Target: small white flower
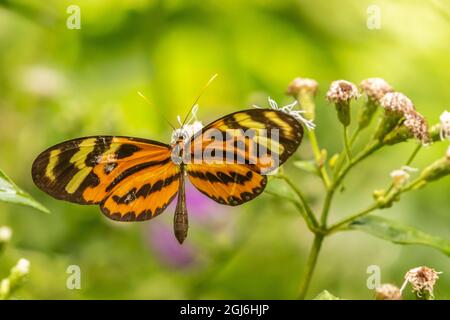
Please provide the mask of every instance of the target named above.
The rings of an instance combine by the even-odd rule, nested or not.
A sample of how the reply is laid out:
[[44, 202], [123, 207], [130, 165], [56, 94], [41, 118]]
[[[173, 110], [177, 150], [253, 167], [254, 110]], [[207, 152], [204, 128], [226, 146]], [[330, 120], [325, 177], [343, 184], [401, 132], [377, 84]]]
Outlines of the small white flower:
[[23, 258], [21, 258], [13, 269], [13, 272], [16, 273], [17, 276], [23, 276], [29, 273], [30, 263], [27, 259]]
[[390, 175], [393, 180], [393, 183], [394, 187], [399, 188], [403, 186], [409, 181], [410, 177], [409, 171], [410, 172], [414, 172], [418, 170], [416, 168], [412, 168], [408, 166], [404, 166], [400, 169], [398, 169], [391, 172]]
[[427, 291], [432, 299], [434, 298], [433, 293], [433, 289], [437, 279], [439, 279], [438, 275], [443, 272], [437, 272], [433, 269], [425, 266], [421, 266], [410, 270], [405, 274], [405, 280], [400, 290], [402, 293], [408, 282], [412, 285], [413, 289], [411, 290], [419, 296], [419, 297]]
[[446, 111], [445, 111], [441, 114], [440, 119], [440, 124], [441, 128], [440, 131], [440, 136], [441, 140], [450, 140], [450, 112]]
[[[297, 100], [292, 103], [282, 107], [279, 107], [277, 103], [272, 99], [269, 96], [268, 101], [271, 109], [278, 110], [290, 115], [300, 122], [306, 126], [308, 130], [314, 130], [316, 126], [313, 121], [307, 119], [302, 116], [301, 114], [306, 112], [303, 110], [294, 110], [294, 108], [297, 104]], [[253, 105], [255, 108], [262, 109], [262, 107], [255, 105]]]
[[24, 90], [30, 93], [38, 96], [49, 97], [54, 96], [61, 92], [64, 88], [66, 84], [66, 80], [62, 73], [61, 73], [56, 69], [51, 68], [47, 66], [39, 65], [34, 65], [29, 67], [24, 68], [20, 74], [19, 84]]
[[364, 80], [360, 83], [360, 87], [362, 91], [363, 92], [372, 100], [378, 102], [379, 102], [386, 93], [391, 92], [392, 92], [392, 88], [384, 79], [380, 78], [369, 78]]
[[450, 160], [450, 146], [449, 146], [446, 153], [446, 159], [449, 160]]
[[7, 242], [11, 239], [12, 235], [12, 231], [9, 227], [5, 226], [1, 226], [3, 227], [0, 227], [0, 243], [3, 242]]
[[177, 129], [175, 129], [172, 133], [171, 142], [172, 144], [177, 142], [179, 138], [182, 138], [185, 142], [187, 141], [203, 128], [202, 122], [198, 121], [196, 115], [196, 114], [198, 110], [198, 105], [195, 105], [192, 110], [192, 115], [191, 117], [184, 125], [179, 115], [177, 119], [181, 127]]

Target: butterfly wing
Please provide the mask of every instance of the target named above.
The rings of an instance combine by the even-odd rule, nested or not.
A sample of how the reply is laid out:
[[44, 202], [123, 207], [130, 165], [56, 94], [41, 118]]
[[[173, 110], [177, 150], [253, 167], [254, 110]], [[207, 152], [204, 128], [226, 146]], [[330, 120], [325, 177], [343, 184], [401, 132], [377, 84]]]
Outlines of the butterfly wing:
[[195, 187], [212, 199], [220, 203], [230, 205], [239, 205], [252, 199], [258, 195], [264, 190], [267, 180], [264, 174], [271, 172], [286, 161], [296, 150], [300, 144], [303, 136], [303, 126], [292, 116], [279, 110], [265, 109], [252, 109], [234, 113], [223, 117], [203, 128], [201, 132], [195, 135], [186, 149], [190, 156], [187, 166], [188, 176]]
[[192, 184], [201, 192], [218, 203], [234, 206], [239, 205], [251, 200], [260, 194], [265, 188], [267, 181], [267, 177], [262, 175], [256, 171], [258, 169], [250, 166], [235, 164], [229, 164], [225, 165], [221, 164], [216, 165], [212, 164], [188, 164], [186, 170]]
[[100, 204], [103, 213], [110, 218], [117, 220], [144, 220], [149, 219], [160, 213], [177, 194], [179, 169], [171, 160], [171, 151], [170, 146], [150, 140], [126, 137], [104, 136], [96, 136], [70, 140], [51, 147], [39, 155], [34, 162], [32, 168], [32, 176], [35, 183], [39, 188], [55, 198], [81, 204]]

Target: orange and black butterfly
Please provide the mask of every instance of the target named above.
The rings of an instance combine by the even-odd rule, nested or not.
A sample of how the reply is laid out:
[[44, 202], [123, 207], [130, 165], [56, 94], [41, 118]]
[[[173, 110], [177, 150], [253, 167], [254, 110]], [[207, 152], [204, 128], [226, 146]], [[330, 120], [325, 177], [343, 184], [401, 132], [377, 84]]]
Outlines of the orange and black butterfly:
[[[186, 134], [186, 124], [176, 131], [171, 143], [167, 144], [145, 139], [120, 136], [94, 136], [75, 139], [58, 144], [41, 153], [34, 162], [32, 168], [32, 177], [38, 187], [55, 198], [85, 205], [98, 204], [104, 215], [111, 219], [119, 221], [140, 221], [152, 219], [162, 213], [178, 194], [174, 218], [174, 231], [176, 237], [181, 244], [187, 236], [188, 218], [185, 200], [185, 176], [202, 193], [220, 204], [234, 206], [239, 205], [251, 200], [263, 192], [267, 182], [267, 166], [281, 165], [296, 151], [303, 137], [303, 127], [293, 114], [282, 109], [253, 109], [236, 112], [225, 116], [211, 123], [192, 135]], [[278, 131], [277, 141], [273, 143], [266, 132]], [[242, 134], [251, 130], [252, 134]], [[252, 148], [258, 152], [251, 152]]]

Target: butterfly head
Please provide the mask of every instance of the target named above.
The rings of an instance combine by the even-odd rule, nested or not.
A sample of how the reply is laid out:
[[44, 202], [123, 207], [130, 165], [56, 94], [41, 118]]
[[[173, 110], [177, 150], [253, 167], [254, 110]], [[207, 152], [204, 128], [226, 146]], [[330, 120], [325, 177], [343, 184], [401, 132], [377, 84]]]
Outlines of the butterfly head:
[[195, 105], [191, 112], [192, 114], [190, 119], [184, 124], [181, 120], [180, 116], [177, 117], [181, 128], [175, 129], [172, 133], [171, 142], [172, 146], [175, 145], [183, 144], [190, 140], [195, 134], [203, 128], [202, 122], [197, 120], [196, 114], [198, 109], [198, 105]]

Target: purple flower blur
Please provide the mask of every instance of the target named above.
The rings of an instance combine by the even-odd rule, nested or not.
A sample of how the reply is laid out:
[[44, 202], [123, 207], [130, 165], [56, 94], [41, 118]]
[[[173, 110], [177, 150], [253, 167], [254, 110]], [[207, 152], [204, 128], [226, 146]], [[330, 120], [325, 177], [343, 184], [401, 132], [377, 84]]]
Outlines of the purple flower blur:
[[[173, 233], [173, 226], [166, 223], [159, 219], [151, 221], [148, 225], [147, 237], [150, 248], [162, 262], [173, 267], [180, 268], [185, 268], [191, 266], [196, 262], [198, 255], [194, 246], [187, 241], [182, 246], [178, 243]], [[209, 229], [216, 231], [223, 228], [227, 222], [226, 207], [215, 202], [195, 189], [189, 182], [186, 182], [186, 202], [191, 225], [197, 223]], [[164, 215], [173, 215], [176, 204], [176, 199], [165, 211]]]
[[148, 237], [149, 246], [155, 254], [163, 263], [176, 268], [183, 268], [191, 266], [194, 263], [196, 254], [194, 248], [187, 243], [180, 245], [174, 236], [172, 228], [162, 222], [154, 221], [149, 224]]

